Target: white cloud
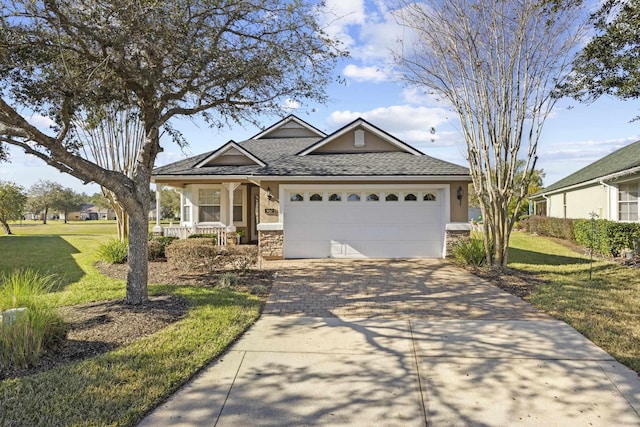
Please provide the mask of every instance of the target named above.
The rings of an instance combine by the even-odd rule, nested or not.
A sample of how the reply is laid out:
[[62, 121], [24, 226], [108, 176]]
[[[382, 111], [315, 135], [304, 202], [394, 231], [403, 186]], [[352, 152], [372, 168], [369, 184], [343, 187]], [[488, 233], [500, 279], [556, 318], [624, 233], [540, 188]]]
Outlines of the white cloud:
[[156, 159], [154, 167], [158, 167], [182, 160], [192, 155], [193, 154], [171, 151], [164, 151], [159, 153]]
[[364, 0], [327, 0], [320, 10], [320, 18], [325, 31], [333, 38], [338, 40], [343, 43], [345, 47], [350, 48], [355, 45], [355, 41], [351, 35], [349, 29], [355, 25], [362, 25], [365, 21], [365, 15]]
[[296, 109], [300, 108], [300, 103], [297, 101], [290, 99], [286, 99], [284, 103], [283, 104], [283, 109], [286, 110], [292, 111], [293, 110], [298, 110]]
[[407, 102], [413, 104], [429, 106], [437, 105], [443, 107], [448, 107], [451, 105], [446, 98], [441, 95], [430, 90], [430, 89], [421, 88], [415, 87], [404, 88], [402, 92], [403, 99]]
[[51, 119], [45, 116], [38, 114], [34, 114], [26, 118], [27, 122], [32, 125], [42, 130], [48, 130], [57, 124]]
[[383, 70], [377, 67], [361, 67], [353, 64], [349, 64], [343, 69], [343, 73], [344, 77], [350, 78], [360, 82], [368, 81], [373, 82], [382, 82], [388, 80], [388, 74]]

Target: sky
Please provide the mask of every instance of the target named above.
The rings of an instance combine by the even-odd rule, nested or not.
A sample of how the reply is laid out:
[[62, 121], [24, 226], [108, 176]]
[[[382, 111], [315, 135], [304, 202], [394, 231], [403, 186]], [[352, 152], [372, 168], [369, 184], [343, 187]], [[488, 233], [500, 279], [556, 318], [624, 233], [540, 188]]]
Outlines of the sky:
[[[282, 116], [294, 114], [328, 134], [360, 117], [431, 156], [465, 166], [465, 143], [459, 131], [457, 116], [444, 101], [419, 89], [407, 87], [390, 72], [391, 55], [390, 46], [406, 34], [386, 9], [385, 0], [329, 0], [325, 2], [333, 17], [327, 21], [327, 30], [341, 41], [350, 53], [350, 57], [340, 61], [335, 70], [336, 77], [341, 77], [342, 83], [335, 82], [328, 87], [329, 102], [325, 105], [314, 104], [302, 106], [283, 100]], [[547, 120], [539, 143], [537, 168], [545, 171], [544, 186], [549, 185], [613, 151], [640, 139], [640, 122], [631, 122], [632, 118], [638, 115], [639, 101], [623, 101], [604, 97], [591, 104], [583, 104], [567, 98], [558, 101], [552, 114]], [[201, 120], [182, 119], [171, 122], [181, 132], [190, 145], [183, 151], [168, 138], [162, 138], [161, 143], [164, 149], [156, 161], [157, 166], [216, 149], [230, 140], [241, 141], [258, 134], [262, 130], [248, 124], [219, 129], [211, 129]], [[91, 194], [100, 190], [96, 184], [85, 185], [76, 179], [15, 148], [11, 148], [11, 163], [0, 163], [0, 180], [13, 181], [27, 188], [41, 179], [53, 181], [79, 192]], [[260, 121], [265, 128], [281, 119], [276, 116], [264, 116]], [[46, 125], [46, 118], [31, 117], [33, 124]]]

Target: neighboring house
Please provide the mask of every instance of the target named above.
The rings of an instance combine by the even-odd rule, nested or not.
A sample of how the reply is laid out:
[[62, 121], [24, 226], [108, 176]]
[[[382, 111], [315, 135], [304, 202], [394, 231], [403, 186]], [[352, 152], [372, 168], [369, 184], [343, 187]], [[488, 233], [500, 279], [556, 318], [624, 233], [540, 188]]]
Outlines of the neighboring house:
[[[216, 150], [157, 168], [153, 172], [152, 180], [156, 185], [158, 206], [162, 187], [173, 187], [181, 193], [181, 228], [198, 232], [211, 226], [235, 234], [236, 230], [244, 232], [243, 241], [258, 242], [261, 253], [265, 258], [379, 257], [384, 258], [425, 257], [442, 257], [445, 253], [445, 230], [468, 234], [467, 189], [471, 179], [467, 168], [430, 157], [360, 118], [328, 135], [294, 116], [289, 116], [244, 142], [231, 141]], [[155, 232], [175, 233], [156, 224]]]
[[534, 214], [562, 218], [591, 218], [592, 213], [597, 214], [598, 218], [619, 221], [635, 222], [639, 220], [638, 211], [639, 201], [638, 196], [640, 181], [640, 140], [616, 151], [551, 185], [539, 193], [531, 197], [534, 203]]
[[[69, 212], [67, 220], [96, 220], [100, 219], [105, 220], [116, 220], [115, 210], [108, 208], [101, 208], [95, 205], [91, 204], [82, 204], [79, 211]], [[64, 219], [64, 213], [60, 217]]]

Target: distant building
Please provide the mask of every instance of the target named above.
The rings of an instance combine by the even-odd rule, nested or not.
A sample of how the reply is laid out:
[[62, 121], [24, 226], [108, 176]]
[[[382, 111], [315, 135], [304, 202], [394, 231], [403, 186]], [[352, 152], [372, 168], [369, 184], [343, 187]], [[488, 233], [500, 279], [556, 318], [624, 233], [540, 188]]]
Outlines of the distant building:
[[[115, 210], [108, 208], [99, 208], [98, 206], [91, 204], [82, 204], [80, 211], [69, 212], [67, 220], [114, 220], [116, 219]], [[64, 219], [64, 214], [62, 214], [60, 218]]]

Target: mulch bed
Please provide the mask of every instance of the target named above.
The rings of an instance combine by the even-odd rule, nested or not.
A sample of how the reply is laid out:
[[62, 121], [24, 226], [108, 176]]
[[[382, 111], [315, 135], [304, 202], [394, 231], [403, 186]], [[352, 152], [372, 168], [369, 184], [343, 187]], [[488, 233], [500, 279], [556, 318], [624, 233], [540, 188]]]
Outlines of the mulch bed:
[[[90, 358], [128, 344], [161, 330], [184, 316], [188, 312], [189, 304], [181, 298], [171, 295], [156, 295], [150, 297], [147, 304], [136, 306], [126, 304], [124, 300], [101, 301], [60, 308], [60, 312], [70, 329], [65, 340], [47, 351], [36, 366], [26, 369], [4, 369], [0, 366], [0, 380], [25, 376], [44, 371], [76, 361]], [[207, 286], [217, 286], [220, 276], [228, 272], [222, 271], [203, 273], [183, 272], [172, 268], [165, 262], [149, 262], [149, 283], [176, 285]], [[272, 279], [271, 272], [249, 270], [245, 272], [232, 272], [241, 280], [232, 290], [251, 292], [265, 300], [270, 290]], [[107, 276], [119, 279], [126, 279], [128, 265], [114, 265], [98, 262], [95, 267]]]

